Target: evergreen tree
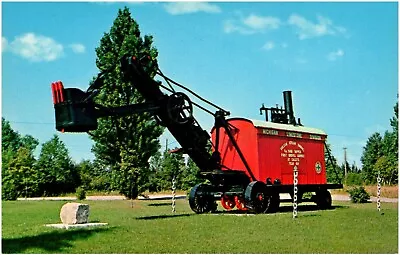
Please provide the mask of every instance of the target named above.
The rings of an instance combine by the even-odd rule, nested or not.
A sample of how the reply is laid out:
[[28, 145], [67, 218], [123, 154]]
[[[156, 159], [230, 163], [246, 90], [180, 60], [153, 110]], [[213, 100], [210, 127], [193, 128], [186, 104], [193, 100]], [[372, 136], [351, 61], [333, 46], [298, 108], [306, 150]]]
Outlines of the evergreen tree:
[[[142, 192], [146, 188], [141, 184], [147, 177], [149, 162], [149, 158], [157, 152], [160, 147], [158, 137], [162, 134], [163, 130], [153, 119], [150, 114], [146, 113], [117, 118], [113, 117], [98, 119], [98, 129], [93, 132], [93, 139], [95, 143], [92, 149], [98, 160], [113, 171], [114, 187], [127, 197], [138, 192]], [[100, 42], [100, 46], [96, 48], [97, 57], [96, 61], [97, 67], [101, 70], [110, 70], [104, 77], [104, 85], [96, 99], [96, 103], [110, 107], [122, 106], [130, 104], [140, 103], [144, 101], [142, 97], [134, 88], [132, 84], [123, 80], [120, 68], [118, 64], [121, 57], [126, 54], [139, 57], [146, 53], [152, 57], [145, 69], [152, 78], [156, 73], [156, 64], [157, 51], [152, 45], [153, 40], [151, 36], [141, 37], [138, 24], [131, 16], [130, 10], [126, 6], [123, 10], [119, 10], [110, 32], [104, 34]], [[142, 181], [135, 181], [138, 177]], [[131, 185], [139, 185], [132, 188]]]

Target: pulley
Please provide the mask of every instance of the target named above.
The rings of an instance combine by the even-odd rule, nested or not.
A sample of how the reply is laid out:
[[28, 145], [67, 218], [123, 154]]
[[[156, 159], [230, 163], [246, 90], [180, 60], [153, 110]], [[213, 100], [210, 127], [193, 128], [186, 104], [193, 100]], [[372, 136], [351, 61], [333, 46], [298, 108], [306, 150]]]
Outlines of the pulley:
[[170, 120], [178, 124], [184, 124], [186, 123], [193, 118], [193, 108], [192, 103], [189, 97], [185, 94], [181, 92], [177, 92], [172, 94], [171, 94], [168, 99], [167, 106], [167, 113]]

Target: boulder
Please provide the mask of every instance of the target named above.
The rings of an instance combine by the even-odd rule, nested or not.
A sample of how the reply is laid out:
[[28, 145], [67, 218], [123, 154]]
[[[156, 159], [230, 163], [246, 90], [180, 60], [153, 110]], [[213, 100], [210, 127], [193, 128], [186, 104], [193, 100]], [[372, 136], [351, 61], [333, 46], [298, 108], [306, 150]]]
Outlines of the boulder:
[[60, 214], [60, 217], [63, 224], [69, 224], [67, 225], [74, 224], [79, 224], [88, 223], [89, 211], [89, 205], [87, 204], [75, 203], [67, 203], [62, 206]]

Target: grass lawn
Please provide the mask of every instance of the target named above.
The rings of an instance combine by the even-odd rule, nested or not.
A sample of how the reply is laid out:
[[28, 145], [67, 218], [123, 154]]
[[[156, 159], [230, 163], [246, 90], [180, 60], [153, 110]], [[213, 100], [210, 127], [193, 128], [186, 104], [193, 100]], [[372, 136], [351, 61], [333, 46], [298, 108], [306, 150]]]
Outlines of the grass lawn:
[[75, 230], [61, 230], [45, 227], [44, 224], [59, 223], [59, 212], [65, 201], [24, 201], [2, 202], [2, 253], [174, 253], [290, 253], [398, 253], [398, 203], [382, 203], [384, 216], [377, 212], [375, 204], [352, 204], [348, 202], [334, 202], [334, 210], [317, 211], [314, 205], [299, 205], [299, 218], [293, 219], [290, 204], [284, 204], [279, 213], [245, 216], [238, 216], [231, 213], [223, 213], [196, 215], [190, 209], [186, 200], [177, 200], [177, 213], [171, 213], [170, 201], [134, 201], [132, 209], [130, 201], [86, 201], [90, 206], [90, 222], [106, 222], [110, 224], [105, 227]]

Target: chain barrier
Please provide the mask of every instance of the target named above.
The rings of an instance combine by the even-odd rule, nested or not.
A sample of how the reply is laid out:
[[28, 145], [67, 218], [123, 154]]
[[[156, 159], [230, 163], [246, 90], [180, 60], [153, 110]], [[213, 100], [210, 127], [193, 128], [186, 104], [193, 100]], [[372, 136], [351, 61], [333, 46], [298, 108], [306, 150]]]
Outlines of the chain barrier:
[[172, 212], [175, 213], [176, 211], [176, 180], [175, 176], [173, 176], [172, 183]]
[[381, 209], [381, 204], [380, 200], [381, 190], [381, 182], [380, 173], [378, 173], [377, 180], [377, 208], [380, 213]]
[[298, 170], [296, 165], [294, 168], [294, 173], [293, 171], [294, 176], [294, 180], [293, 182], [294, 186], [293, 195], [293, 218], [297, 218], [297, 201], [298, 197], [297, 196], [298, 190], [297, 186], [298, 182]]

